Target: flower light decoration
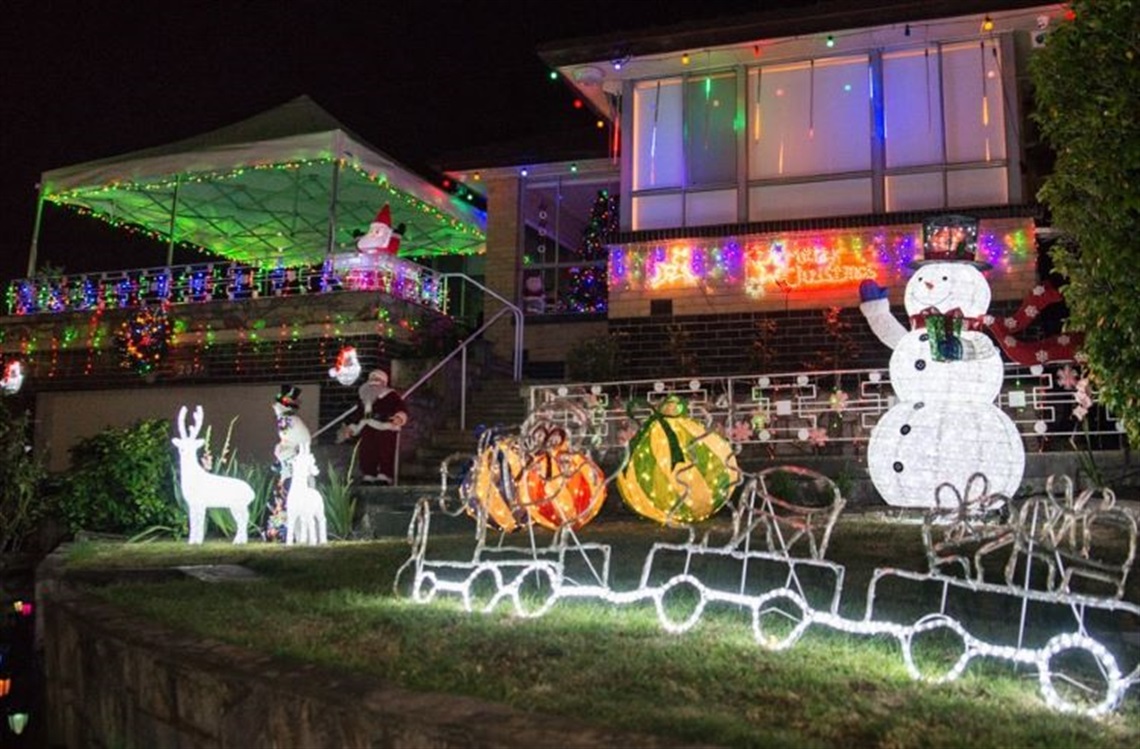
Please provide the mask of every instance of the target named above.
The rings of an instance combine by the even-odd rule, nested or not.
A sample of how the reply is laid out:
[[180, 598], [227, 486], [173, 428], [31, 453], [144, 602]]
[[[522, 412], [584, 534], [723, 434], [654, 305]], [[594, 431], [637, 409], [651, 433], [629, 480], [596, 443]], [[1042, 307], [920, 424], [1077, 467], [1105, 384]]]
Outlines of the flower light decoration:
[[668, 396], [646, 419], [629, 445], [629, 455], [616, 480], [617, 487], [625, 503], [642, 517], [667, 525], [698, 523], [715, 514], [726, 502], [741, 478], [732, 445], [726, 438], [690, 416], [687, 402], [676, 396]]
[[904, 303], [911, 322], [909, 331], [891, 315], [886, 290], [869, 280], [860, 287], [861, 309], [875, 335], [891, 349], [890, 380], [899, 401], [877, 423], [870, 436], [867, 455], [872, 482], [885, 501], [893, 506], [931, 507], [938, 487], [945, 483], [964, 488], [971, 475], [981, 472], [996, 492], [1013, 497], [1020, 485], [1025, 463], [1024, 446], [1014, 422], [994, 403], [1002, 386], [1004, 369], [1000, 352], [982, 329], [992, 293], [982, 271], [990, 268], [989, 262], [977, 261], [977, 222], [965, 216], [946, 216], [928, 220], [925, 225], [924, 257], [911, 263], [915, 270], [905, 287]]
[[355, 347], [345, 346], [340, 350], [334, 367], [329, 369], [329, 376], [344, 386], [350, 386], [359, 379], [362, 369]]
[[0, 390], [7, 395], [13, 395], [19, 392], [22, 386], [24, 379], [23, 367], [19, 359], [12, 359], [4, 367], [3, 377], [0, 381]]

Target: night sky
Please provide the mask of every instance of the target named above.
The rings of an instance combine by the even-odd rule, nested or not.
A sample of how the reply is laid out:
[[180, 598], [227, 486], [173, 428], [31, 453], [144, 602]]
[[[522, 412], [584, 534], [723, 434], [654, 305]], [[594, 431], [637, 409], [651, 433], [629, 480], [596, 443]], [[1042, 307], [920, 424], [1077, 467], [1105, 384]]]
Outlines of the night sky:
[[[0, 26], [0, 159], [4, 171], [0, 218], [0, 282], [24, 276], [35, 215], [36, 182], [43, 171], [166, 143], [232, 123], [306, 93], [367, 142], [421, 174], [444, 154], [546, 133], [595, 130], [595, 115], [572, 107], [573, 93], [563, 81], [551, 82], [535, 48], [542, 43], [749, 13], [788, 3], [766, 3], [761, 0], [587, 0], [403, 1], [397, 2], [146, 2], [127, 0], [86, 4], [47, 1], [7, 4]], [[76, 218], [49, 206], [40, 239], [40, 261], [71, 271], [155, 266], [164, 255], [150, 247], [135, 246], [95, 220]], [[598, 155], [605, 154], [604, 135], [598, 135]]]

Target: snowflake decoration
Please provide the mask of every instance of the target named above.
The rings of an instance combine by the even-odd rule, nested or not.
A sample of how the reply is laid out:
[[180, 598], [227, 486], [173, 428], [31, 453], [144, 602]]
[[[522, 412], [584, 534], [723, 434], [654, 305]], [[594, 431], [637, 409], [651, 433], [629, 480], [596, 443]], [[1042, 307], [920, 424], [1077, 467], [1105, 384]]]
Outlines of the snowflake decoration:
[[1075, 390], [1080, 379], [1079, 372], [1070, 365], [1066, 365], [1057, 372], [1057, 380], [1059, 385], [1063, 388], [1070, 390]]

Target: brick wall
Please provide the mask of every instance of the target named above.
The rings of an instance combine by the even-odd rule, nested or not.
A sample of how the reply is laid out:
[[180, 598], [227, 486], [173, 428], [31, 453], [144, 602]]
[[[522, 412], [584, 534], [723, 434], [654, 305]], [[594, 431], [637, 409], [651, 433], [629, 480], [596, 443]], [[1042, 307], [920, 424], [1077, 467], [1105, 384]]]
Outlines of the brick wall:
[[244, 650], [236, 646], [175, 631], [121, 610], [64, 579], [64, 552], [55, 552], [38, 568], [36, 578], [37, 639], [42, 642], [47, 710], [31, 719], [46, 722], [47, 745], [65, 747], [373, 747], [380, 749], [456, 748], [491, 746], [507, 749], [552, 746], [580, 749], [603, 746], [670, 747], [696, 746], [682, 741], [591, 726], [580, 720], [532, 712], [460, 695], [412, 692], [379, 678]]
[[[487, 286], [507, 300], [517, 300], [520, 269], [519, 239], [520, 235], [519, 218], [520, 184], [518, 177], [497, 176], [486, 180], [487, 200], [487, 248], [484, 267], [484, 279]], [[510, 360], [512, 355], [514, 329], [512, 324], [504, 322], [490, 328], [485, 336], [492, 344], [495, 355], [504, 360]], [[503, 305], [489, 295], [485, 299], [484, 320], [489, 320]]]
[[[608, 332], [621, 340], [629, 379], [694, 375], [717, 376], [751, 373], [887, 367], [891, 351], [877, 340], [857, 306], [829, 309], [806, 309], [771, 312], [739, 312], [716, 315], [658, 316], [610, 319]], [[991, 304], [990, 314], [1001, 315], [1017, 308], [1019, 300]], [[900, 322], [906, 319], [904, 310], [898, 307], [891, 309]]]

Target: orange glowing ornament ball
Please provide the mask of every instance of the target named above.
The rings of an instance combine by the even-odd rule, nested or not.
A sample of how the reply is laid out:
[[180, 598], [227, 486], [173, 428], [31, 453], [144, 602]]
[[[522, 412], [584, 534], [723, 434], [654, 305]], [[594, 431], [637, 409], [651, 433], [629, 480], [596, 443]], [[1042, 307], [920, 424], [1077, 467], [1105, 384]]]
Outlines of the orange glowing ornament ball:
[[605, 474], [589, 454], [571, 448], [565, 430], [557, 426], [538, 426], [530, 431], [528, 462], [522, 479], [519, 483], [520, 500], [532, 521], [548, 530], [555, 531], [567, 526], [578, 531], [595, 518], [600, 511], [606, 498]]
[[732, 445], [724, 436], [707, 428], [704, 424], [689, 415], [688, 404], [680, 397], [670, 396], [664, 400], [642, 424], [630, 443], [628, 459], [616, 479], [616, 484], [624, 502], [639, 515], [665, 525], [683, 525], [701, 522], [718, 512], [729, 499], [742, 477]]

